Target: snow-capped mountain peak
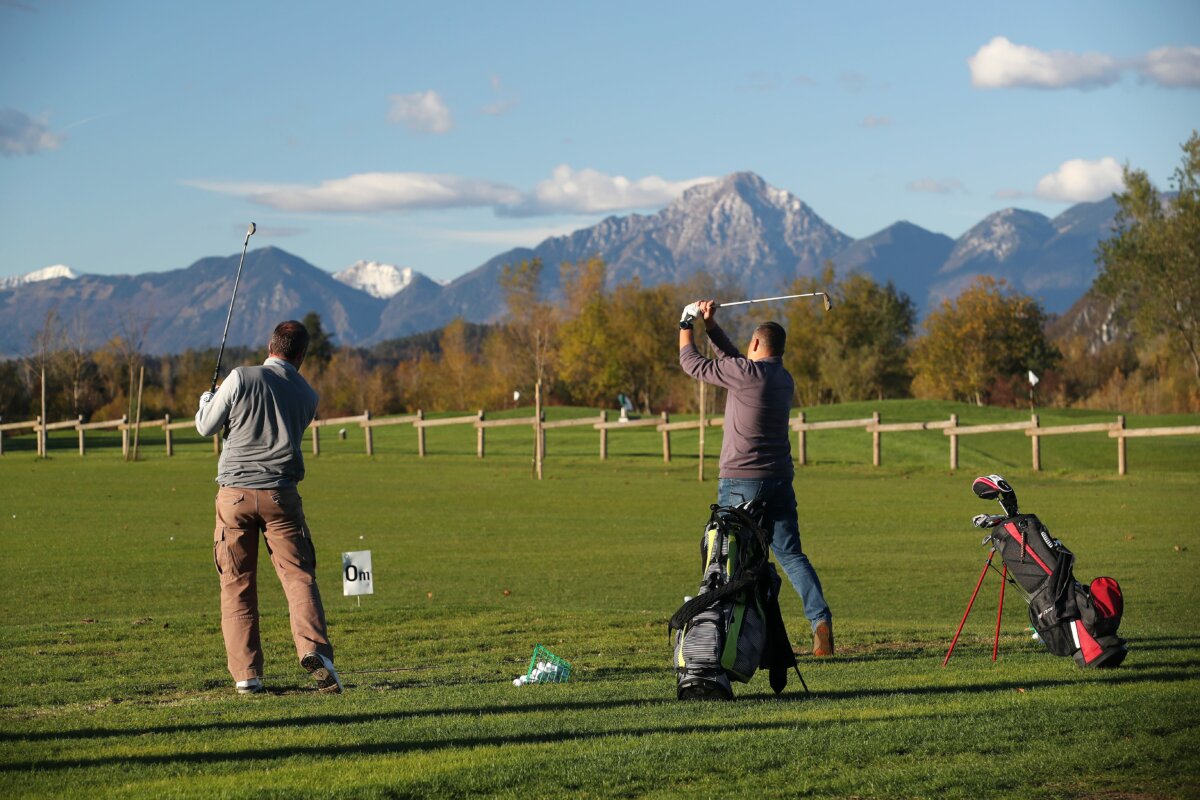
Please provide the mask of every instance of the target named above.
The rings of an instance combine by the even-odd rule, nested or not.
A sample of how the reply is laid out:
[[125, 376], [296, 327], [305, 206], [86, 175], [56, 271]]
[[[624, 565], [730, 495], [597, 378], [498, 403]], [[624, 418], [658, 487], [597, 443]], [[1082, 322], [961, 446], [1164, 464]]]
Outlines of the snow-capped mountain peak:
[[418, 273], [410, 267], [399, 267], [389, 264], [374, 261], [360, 260], [354, 264], [334, 274], [335, 279], [347, 285], [365, 291], [375, 297], [386, 299], [393, 297], [408, 286], [414, 279]]
[[4, 278], [0, 278], [0, 289], [7, 289], [26, 284], [61, 278], [74, 280], [80, 276], [65, 265], [58, 264], [29, 272], [22, 275]]

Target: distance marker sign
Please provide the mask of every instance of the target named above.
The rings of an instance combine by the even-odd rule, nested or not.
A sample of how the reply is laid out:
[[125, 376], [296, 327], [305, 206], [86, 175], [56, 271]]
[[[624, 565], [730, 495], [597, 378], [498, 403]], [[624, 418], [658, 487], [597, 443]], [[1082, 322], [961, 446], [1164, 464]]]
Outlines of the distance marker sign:
[[371, 550], [345, 552], [342, 554], [343, 574], [343, 596], [351, 596], [369, 594], [373, 594], [373, 575], [371, 555]]

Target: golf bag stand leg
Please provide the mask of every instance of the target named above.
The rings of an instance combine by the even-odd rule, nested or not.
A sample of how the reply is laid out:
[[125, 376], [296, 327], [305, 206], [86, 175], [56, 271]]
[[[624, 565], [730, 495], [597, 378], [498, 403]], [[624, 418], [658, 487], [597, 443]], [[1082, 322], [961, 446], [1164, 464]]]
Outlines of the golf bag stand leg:
[[1007, 564], [1003, 564], [1002, 579], [1000, 589], [999, 605], [997, 615], [994, 642], [992, 660], [996, 662], [998, 655], [998, 644], [1004, 604], [1005, 586], [1007, 582]]
[[967, 619], [975, 601], [984, 578], [991, 565], [992, 560], [996, 552], [994, 548], [990, 551], [974, 590], [945, 657], [941, 666], [945, 667], [951, 656]]

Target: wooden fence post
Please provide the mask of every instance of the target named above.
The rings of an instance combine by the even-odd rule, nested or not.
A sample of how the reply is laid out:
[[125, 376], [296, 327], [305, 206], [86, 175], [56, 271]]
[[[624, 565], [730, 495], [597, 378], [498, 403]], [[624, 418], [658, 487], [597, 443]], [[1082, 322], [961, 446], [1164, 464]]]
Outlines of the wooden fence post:
[[[418, 438], [418, 455], [423, 458], [426, 454], [426, 445], [425, 430], [424, 426], [417, 426]], [[424, 414], [422, 409], [417, 409], [417, 421], [424, 421]]]
[[128, 415], [123, 413], [121, 421], [122, 453], [123, 458], [128, 460], [130, 439], [128, 424]]
[[78, 420], [77, 424], [79, 453], [81, 457], [85, 455], [85, 443], [84, 432], [82, 427], [83, 423], [83, 415], [78, 415]]
[[798, 415], [798, 419], [800, 426], [798, 429], [798, 462], [801, 467], [807, 465], [807, 432], [803, 426], [806, 422], [806, 412], [802, 410]]
[[[600, 460], [606, 460], [608, 453], [607, 443], [608, 445], [607, 428], [602, 427], [600, 433], [599, 452]], [[600, 421], [602, 425], [608, 421], [608, 411], [603, 409], [600, 413]]]
[[315, 419], [311, 422], [312, 440], [312, 453], [314, 456], [319, 455], [320, 450], [319, 433], [319, 420]]
[[44, 459], [48, 457], [48, 432], [46, 426], [48, 422], [46, 409], [47, 405], [46, 398], [46, 382], [45, 367], [43, 366], [41, 373], [41, 416], [38, 417], [41, 427], [38, 433], [39, 447], [39, 456]]
[[[477, 456], [480, 460], [485, 458], [485, 429], [481, 424], [477, 429]], [[478, 420], [481, 422], [485, 421], [485, 411], [481, 409], [478, 413]]]
[[40, 415], [35, 418], [35, 425], [34, 430], [37, 455], [40, 459], [44, 457], [43, 446], [44, 442], [41, 428], [42, 418]]
[[[670, 430], [663, 430], [663, 457], [665, 463], [670, 463], [671, 457]], [[667, 411], [663, 411], [661, 414], [663, 425], [669, 424], [669, 415]]]
[[1032, 470], [1036, 472], [1041, 470], [1040, 453], [1040, 438], [1037, 434], [1037, 430], [1039, 426], [1039, 415], [1035, 413], [1031, 415], [1032, 429], [1031, 427], [1032, 454]]
[[172, 431], [170, 427], [171, 418], [168, 412], [164, 416], [164, 422], [163, 424], [165, 440], [165, 449], [167, 457], [173, 457], [173, 444]]
[[[952, 434], [949, 436], [950, 442], [950, 468], [953, 472], [958, 469], [959, 459], [959, 443], [957, 434]], [[958, 415], [954, 413], [950, 415], [950, 424], [952, 429], [958, 425]]]
[[140, 368], [139, 377], [134, 434], [133, 439], [132, 460], [137, 462], [139, 453], [140, 431], [143, 392], [144, 384], [144, 365]]
[[1126, 425], [1126, 420], [1124, 415], [1118, 415], [1117, 420], [1117, 426], [1118, 434], [1117, 438], [1118, 458], [1118, 473], [1121, 477], [1127, 474], [1127, 462], [1126, 437], [1122, 435]]
[[873, 413], [873, 421], [874, 427], [872, 439], [873, 439], [873, 465], [878, 468], [881, 464], [881, 432], [877, 429], [881, 421], [881, 413], [877, 411]]
[[535, 414], [534, 431], [535, 437], [534, 448], [535, 462], [534, 466], [537, 480], [543, 480], [543, 445], [542, 410], [542, 383], [539, 379], [535, 384]]
[[369, 423], [371, 419], [371, 414], [369, 410], [364, 410], [364, 424], [363, 425], [366, 455], [373, 456], [373, 428]]
[[214, 455], [219, 455], [220, 451], [220, 433], [214, 433], [213, 438], [213, 449]]

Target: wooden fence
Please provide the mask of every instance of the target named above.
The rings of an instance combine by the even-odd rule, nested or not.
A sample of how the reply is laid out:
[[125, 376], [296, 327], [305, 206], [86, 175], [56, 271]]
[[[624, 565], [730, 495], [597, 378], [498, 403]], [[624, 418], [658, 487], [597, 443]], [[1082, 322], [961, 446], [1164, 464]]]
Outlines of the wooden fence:
[[[723, 426], [723, 417], [702, 417], [696, 420], [671, 422], [668, 413], [640, 419], [609, 420], [607, 410], [595, 416], [546, 421], [543, 412], [530, 417], [488, 419], [484, 410], [466, 416], [427, 418], [420, 409], [416, 414], [374, 418], [368, 410], [361, 415], [315, 420], [310, 424], [312, 454], [320, 455], [320, 429], [332, 426], [358, 425], [362, 431], [366, 455], [374, 455], [374, 427], [410, 424], [417, 430], [417, 455], [424, 458], [427, 453], [426, 430], [436, 427], [470, 425], [477, 430], [476, 456], [482, 460], [486, 455], [486, 431], [492, 428], [526, 426], [532, 430], [534, 458], [539, 476], [546, 449], [546, 430], [590, 426], [599, 434], [599, 459], [606, 460], [610, 431], [652, 427], [661, 434], [663, 461], [672, 461], [671, 432], [699, 430], [700, 477], [703, 481], [704, 428]], [[1041, 471], [1041, 437], [1048, 436], [1107, 432], [1108, 437], [1116, 440], [1118, 475], [1128, 474], [1127, 438], [1191, 435], [1200, 435], [1200, 425], [1128, 429], [1123, 415], [1116, 416], [1115, 421], [1044, 427], [1035, 413], [1026, 421], [976, 425], [960, 425], [957, 413], [944, 420], [885, 423], [878, 411], [868, 418], [809, 422], [802, 410], [789, 426], [797, 435], [796, 461], [801, 467], [808, 463], [807, 448], [809, 432], [843, 429], [861, 429], [871, 434], [873, 466], [883, 464], [883, 433], [940, 430], [948, 439], [950, 469], [959, 469], [959, 436], [1020, 431], [1030, 439], [1032, 470]], [[123, 457], [130, 458], [130, 432], [142, 428], [163, 427], [167, 456], [174, 455], [172, 431], [195, 427], [192, 420], [172, 422], [169, 414], [160, 419], [131, 423], [126, 419], [84, 423], [82, 418], [46, 424], [40, 419], [0, 424], [0, 456], [3, 452], [3, 432], [32, 430], [37, 437], [38, 457], [46, 457], [48, 431], [70, 429], [77, 430], [79, 455], [86, 455], [85, 431], [105, 429], [121, 430]], [[219, 454], [220, 436], [213, 435], [213, 452]]]

